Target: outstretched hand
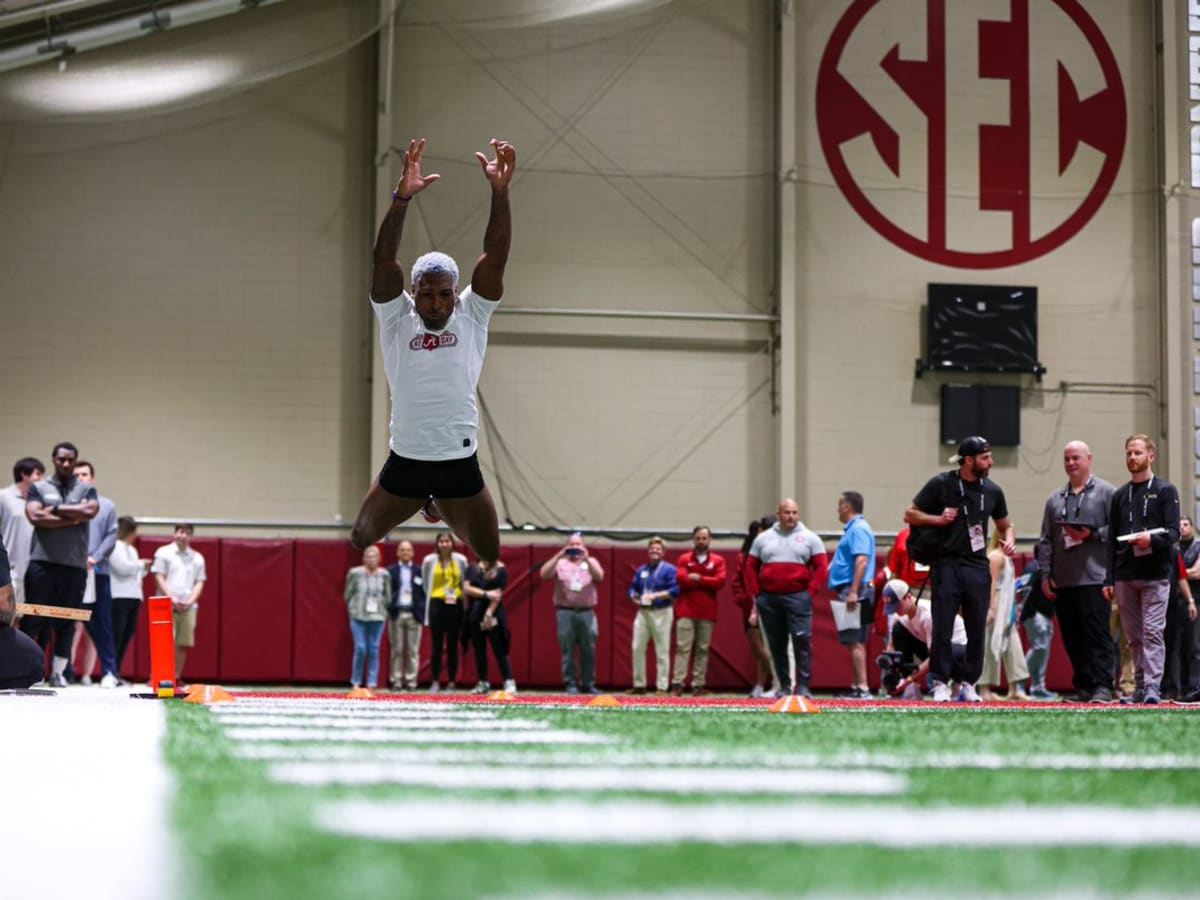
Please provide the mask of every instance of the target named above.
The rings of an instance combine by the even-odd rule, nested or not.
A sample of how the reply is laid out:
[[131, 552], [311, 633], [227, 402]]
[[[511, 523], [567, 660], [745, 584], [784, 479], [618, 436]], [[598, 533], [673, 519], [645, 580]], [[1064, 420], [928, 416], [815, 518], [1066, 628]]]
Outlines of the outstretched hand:
[[481, 165], [484, 173], [494, 189], [502, 189], [507, 187], [515, 170], [515, 147], [508, 142], [496, 139], [491, 139], [490, 143], [495, 153], [495, 159], [489, 160], [483, 152], [475, 154]]
[[426, 141], [422, 139], [410, 141], [409, 146], [405, 152], [402, 173], [395, 192], [401, 197], [411, 197], [440, 178], [440, 174], [432, 174], [424, 176], [421, 173], [421, 161]]

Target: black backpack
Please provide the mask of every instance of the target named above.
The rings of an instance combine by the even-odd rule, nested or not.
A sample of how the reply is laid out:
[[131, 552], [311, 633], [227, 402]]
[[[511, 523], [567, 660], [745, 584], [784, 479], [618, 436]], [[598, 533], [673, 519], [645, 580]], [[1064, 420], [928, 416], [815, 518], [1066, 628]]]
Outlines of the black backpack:
[[[931, 566], [938, 561], [942, 553], [942, 542], [944, 527], [940, 526], [927, 526], [911, 525], [906, 545], [909, 557], [914, 561], [921, 564]], [[945, 479], [943, 475], [940, 487], [944, 507], [945, 489]]]

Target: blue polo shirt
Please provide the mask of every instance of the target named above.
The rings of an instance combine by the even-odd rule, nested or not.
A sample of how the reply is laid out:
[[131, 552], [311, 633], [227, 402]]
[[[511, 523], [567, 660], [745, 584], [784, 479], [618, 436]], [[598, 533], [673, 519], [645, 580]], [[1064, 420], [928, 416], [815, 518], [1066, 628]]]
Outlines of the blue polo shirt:
[[875, 537], [871, 528], [863, 516], [859, 513], [844, 525], [844, 534], [837, 546], [829, 572], [828, 583], [831, 589], [851, 585], [854, 576], [855, 558], [860, 555], [867, 555], [867, 565], [862, 584], [869, 585], [874, 581], [876, 562], [876, 546]]

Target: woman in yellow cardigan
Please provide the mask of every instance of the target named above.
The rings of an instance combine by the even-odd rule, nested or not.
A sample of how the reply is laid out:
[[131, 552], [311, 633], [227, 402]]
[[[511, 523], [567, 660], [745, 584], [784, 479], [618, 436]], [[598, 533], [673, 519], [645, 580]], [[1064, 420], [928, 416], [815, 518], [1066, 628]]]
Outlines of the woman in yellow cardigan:
[[425, 557], [422, 563], [422, 578], [427, 590], [426, 625], [430, 628], [432, 640], [430, 693], [437, 693], [440, 689], [441, 663], [444, 643], [449, 691], [455, 691], [458, 657], [458, 638], [462, 630], [464, 598], [463, 579], [467, 569], [467, 561], [464, 555], [454, 551], [454, 543], [450, 531], [441, 531], [436, 538], [436, 552]]

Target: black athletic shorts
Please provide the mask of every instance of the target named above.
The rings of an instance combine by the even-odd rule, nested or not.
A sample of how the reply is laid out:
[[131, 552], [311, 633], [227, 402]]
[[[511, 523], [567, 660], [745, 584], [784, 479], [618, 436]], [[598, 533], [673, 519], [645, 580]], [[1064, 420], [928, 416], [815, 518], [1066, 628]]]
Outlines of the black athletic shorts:
[[379, 475], [379, 484], [387, 492], [396, 496], [424, 499], [428, 497], [454, 499], [471, 497], [481, 492], [485, 485], [476, 454], [462, 459], [433, 461], [415, 460], [398, 456], [391, 451]]

